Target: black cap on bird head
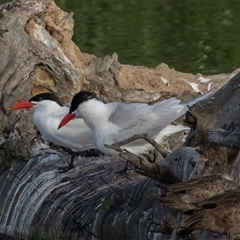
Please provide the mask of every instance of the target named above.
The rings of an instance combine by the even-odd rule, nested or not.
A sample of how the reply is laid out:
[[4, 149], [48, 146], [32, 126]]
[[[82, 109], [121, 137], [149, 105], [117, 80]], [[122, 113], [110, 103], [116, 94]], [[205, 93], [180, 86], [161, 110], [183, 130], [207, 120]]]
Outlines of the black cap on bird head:
[[80, 93], [75, 94], [71, 102], [71, 106], [69, 112], [70, 114], [76, 110], [81, 103], [86, 102], [89, 100], [94, 99], [99, 100], [99, 99], [96, 94], [90, 91], [83, 90], [79, 92]]
[[57, 96], [52, 93], [41, 93], [36, 95], [30, 99], [29, 98], [29, 102], [39, 102], [43, 100], [49, 100], [53, 101], [57, 103], [61, 106], [63, 106], [61, 102]]

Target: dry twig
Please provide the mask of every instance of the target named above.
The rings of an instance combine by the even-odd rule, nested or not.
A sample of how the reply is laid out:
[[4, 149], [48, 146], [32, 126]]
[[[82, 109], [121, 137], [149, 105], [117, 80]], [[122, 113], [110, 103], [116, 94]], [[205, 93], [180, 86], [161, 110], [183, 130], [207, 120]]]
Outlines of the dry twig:
[[154, 139], [150, 138], [147, 134], [138, 134], [119, 142], [115, 143], [111, 145], [109, 145], [105, 144], [105, 147], [107, 147], [119, 152], [121, 152], [124, 150], [119, 147], [122, 146], [134, 141], [142, 138], [152, 145], [157, 151], [161, 153], [163, 157], [166, 157], [169, 152], [167, 151], [157, 143]]

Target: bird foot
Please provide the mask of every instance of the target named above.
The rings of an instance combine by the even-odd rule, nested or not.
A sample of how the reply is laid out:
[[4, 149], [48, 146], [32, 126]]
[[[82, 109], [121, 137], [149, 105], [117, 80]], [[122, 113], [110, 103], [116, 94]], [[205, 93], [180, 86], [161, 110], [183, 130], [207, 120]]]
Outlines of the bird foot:
[[124, 167], [122, 170], [116, 171], [115, 172], [115, 173], [123, 176], [127, 176], [128, 175], [128, 171], [127, 173], [128, 169]]
[[115, 173], [120, 175], [127, 176], [128, 175], [128, 171], [132, 170], [133, 168], [131, 164], [130, 165], [129, 161], [126, 161], [124, 168], [121, 170], [115, 171]]

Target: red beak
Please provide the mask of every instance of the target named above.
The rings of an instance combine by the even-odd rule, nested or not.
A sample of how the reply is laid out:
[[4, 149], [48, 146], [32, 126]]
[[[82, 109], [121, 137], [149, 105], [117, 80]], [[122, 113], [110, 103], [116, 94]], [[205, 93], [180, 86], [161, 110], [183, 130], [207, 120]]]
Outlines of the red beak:
[[32, 108], [35, 104], [30, 102], [27, 100], [23, 101], [22, 101], [15, 104], [10, 108], [14, 110], [19, 109]]
[[58, 126], [58, 130], [65, 125], [74, 118], [75, 118], [75, 115], [77, 114], [70, 114], [68, 113], [61, 121], [59, 125]]

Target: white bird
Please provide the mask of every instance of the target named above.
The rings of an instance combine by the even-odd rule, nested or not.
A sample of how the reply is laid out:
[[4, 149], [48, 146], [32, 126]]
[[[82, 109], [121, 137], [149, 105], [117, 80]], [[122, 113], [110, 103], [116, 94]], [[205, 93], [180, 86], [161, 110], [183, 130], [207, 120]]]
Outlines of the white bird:
[[53, 143], [67, 148], [71, 149], [71, 160], [68, 167], [62, 168], [62, 172], [66, 171], [73, 168], [73, 163], [76, 152], [80, 151], [84, 151], [91, 148], [95, 147], [93, 141], [91, 130], [88, 128], [83, 119], [75, 119], [70, 123], [60, 130], [58, 130], [58, 126], [62, 118], [69, 112], [69, 108], [62, 105], [60, 101], [54, 94], [50, 93], [42, 93], [35, 96], [28, 100], [19, 102], [13, 105], [11, 109], [18, 109], [33, 108], [33, 121], [36, 126], [44, 138]]
[[[113, 102], [105, 104], [93, 93], [88, 91], [81, 91], [73, 97], [69, 113], [64, 117], [59, 125], [60, 128], [67, 124], [71, 120], [77, 118], [83, 118], [86, 124], [91, 130], [93, 134], [93, 140], [98, 149], [102, 152], [109, 155], [114, 155], [118, 154], [117, 152], [104, 146], [105, 143], [109, 145], [127, 139], [137, 134], [147, 133], [151, 138], [155, 139], [158, 143], [162, 143], [165, 137], [186, 128], [186, 126], [178, 127], [171, 125], [171, 122], [177, 119], [187, 111], [187, 106], [190, 106], [209, 95], [209, 92], [198, 97], [190, 101], [186, 104], [180, 104], [180, 100], [173, 98], [159, 102], [153, 105], [149, 105], [144, 103], [127, 103]], [[132, 153], [137, 154], [144, 153], [154, 148], [141, 139], [122, 146], [121, 148], [127, 150]]]

